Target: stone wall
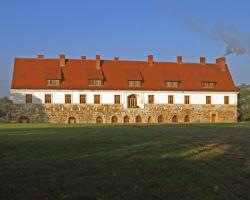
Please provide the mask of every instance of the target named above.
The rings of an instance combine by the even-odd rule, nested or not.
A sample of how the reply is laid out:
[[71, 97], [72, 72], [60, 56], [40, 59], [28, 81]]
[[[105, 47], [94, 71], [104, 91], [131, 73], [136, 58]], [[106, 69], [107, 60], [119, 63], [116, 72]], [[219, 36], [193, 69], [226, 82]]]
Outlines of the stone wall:
[[225, 123], [232, 122], [237, 122], [237, 105], [190, 105], [176, 104], [172, 105], [166, 104], [146, 104], [144, 109], [138, 108], [124, 108], [123, 105], [109, 105], [69, 104], [12, 104], [10, 109], [9, 118], [10, 122], [19, 122], [21, 117], [27, 117], [31, 123], [39, 122], [60, 123], [68, 123], [70, 117], [75, 118], [75, 123], [96, 123], [96, 119], [100, 116], [102, 119], [103, 123], [111, 123], [111, 118], [115, 115], [118, 119], [118, 123], [123, 123], [123, 119], [126, 114], [129, 118], [129, 123], [135, 123], [136, 116], [140, 115], [142, 119], [142, 123], [148, 123], [149, 116], [151, 118], [151, 123], [158, 123], [158, 117], [162, 116], [164, 120], [164, 123], [172, 123], [173, 118], [175, 115], [179, 123], [183, 123], [185, 116], [188, 116], [191, 123], [208, 123], [212, 122], [213, 114], [215, 122]]

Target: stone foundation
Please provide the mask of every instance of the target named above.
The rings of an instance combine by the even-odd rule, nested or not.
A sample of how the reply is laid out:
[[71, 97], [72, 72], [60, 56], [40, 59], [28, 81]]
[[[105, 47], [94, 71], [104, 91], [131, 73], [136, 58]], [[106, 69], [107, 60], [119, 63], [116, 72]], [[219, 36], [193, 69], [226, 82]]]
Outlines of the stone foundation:
[[[127, 114], [129, 118], [129, 123], [136, 123], [136, 117], [141, 116], [141, 123], [158, 123], [159, 117], [160, 115], [163, 119], [163, 123], [172, 123], [174, 118], [180, 123], [185, 123], [185, 118], [191, 123], [208, 123], [212, 122], [227, 123], [237, 122], [237, 105], [186, 105], [180, 104], [168, 105], [170, 104], [161, 105], [153, 104], [145, 105], [145, 108], [124, 108], [123, 105], [103, 105], [69, 104], [71, 105], [63, 104], [52, 104], [48, 105], [36, 104], [12, 104], [9, 115], [9, 120], [12, 122], [21, 122], [21, 119], [28, 118], [28, 122], [35, 123], [35, 122], [64, 123], [94, 123], [102, 121], [102, 123], [111, 123], [113, 115], [117, 117], [117, 123], [124, 123], [124, 118]], [[98, 116], [99, 120], [97, 120]]]

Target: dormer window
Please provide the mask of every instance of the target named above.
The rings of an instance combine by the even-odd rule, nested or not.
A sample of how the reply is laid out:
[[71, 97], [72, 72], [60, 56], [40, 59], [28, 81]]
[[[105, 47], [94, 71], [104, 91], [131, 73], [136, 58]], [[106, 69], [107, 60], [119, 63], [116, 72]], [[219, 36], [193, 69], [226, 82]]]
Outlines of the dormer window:
[[165, 84], [167, 87], [176, 88], [179, 86], [180, 81], [166, 81]]
[[135, 69], [126, 69], [125, 72], [128, 83], [128, 86], [131, 87], [139, 87], [143, 85], [143, 78], [141, 73], [138, 69], [134, 68]]
[[143, 85], [143, 81], [141, 80], [129, 80], [128, 82], [128, 86], [133, 87], [139, 87]]
[[216, 82], [212, 81], [203, 81], [203, 88], [214, 88], [216, 84]]
[[61, 67], [57, 66], [49, 66], [51, 67], [47, 67], [45, 68], [46, 80], [46, 85], [49, 86], [59, 86], [61, 84], [62, 80], [62, 72]]
[[88, 81], [88, 85], [91, 86], [102, 86], [103, 84], [103, 80], [99, 79], [89, 79]]
[[49, 86], [59, 86], [61, 82], [61, 80], [47, 79], [46, 81], [46, 85]]

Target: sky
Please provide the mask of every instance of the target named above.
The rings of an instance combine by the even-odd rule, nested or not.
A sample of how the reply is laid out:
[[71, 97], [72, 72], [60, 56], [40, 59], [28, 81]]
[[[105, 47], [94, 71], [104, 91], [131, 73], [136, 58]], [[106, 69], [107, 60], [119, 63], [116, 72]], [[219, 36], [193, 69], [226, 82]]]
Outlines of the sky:
[[244, 0], [157, 0], [33, 0], [0, 0], [0, 96], [8, 95], [11, 84], [14, 57], [34, 57], [38, 54], [43, 54], [47, 57], [56, 57], [63, 52], [69, 58], [79, 58], [83, 55], [93, 59], [97, 53], [104, 59], [111, 59], [115, 56], [128, 60], [146, 60], [147, 54], [154, 54], [155, 60], [164, 61], [176, 61], [176, 56], [183, 55], [183, 62], [199, 62], [200, 56], [205, 56], [208, 62], [214, 63], [217, 57], [226, 56], [235, 84], [250, 83], [250, 0]]

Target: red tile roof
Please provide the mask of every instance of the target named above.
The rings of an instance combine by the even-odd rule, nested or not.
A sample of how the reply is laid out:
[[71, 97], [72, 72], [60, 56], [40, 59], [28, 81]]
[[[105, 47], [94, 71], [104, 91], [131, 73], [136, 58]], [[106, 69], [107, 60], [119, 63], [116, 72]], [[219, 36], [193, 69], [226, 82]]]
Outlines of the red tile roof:
[[[148, 90], [199, 91], [236, 91], [236, 89], [227, 66], [225, 64], [225, 71], [221, 70], [221, 65], [217, 64], [184, 63], [180, 64], [172, 62], [160, 62], [154, 61], [152, 66], [146, 61], [129, 61], [121, 60], [117, 61], [111, 60], [101, 60], [101, 70], [96, 69], [96, 60], [66, 59], [65, 67], [60, 67], [60, 59], [40, 58], [16, 58], [15, 60], [12, 83], [12, 89], [65, 89], [90, 90], [94, 89], [99, 90]], [[50, 77], [52, 78], [59, 77], [60, 70], [62, 75], [62, 84], [59, 86], [46, 86], [46, 78]], [[128, 87], [128, 79], [144, 80], [142, 87]], [[102, 86], [88, 86], [88, 79], [93, 79], [104, 79], [104, 82]], [[179, 79], [180, 83], [178, 88], [167, 88], [164, 81], [170, 80], [171, 81]], [[202, 81], [207, 81], [205, 80], [216, 81], [217, 83], [214, 88], [203, 88]]]
[[143, 78], [140, 71], [136, 68], [134, 69], [125, 69], [126, 79], [129, 80], [141, 80], [139, 81], [143, 80]]
[[62, 73], [61, 68], [54, 66], [47, 67], [49, 66], [45, 67], [45, 75], [46, 79], [62, 79]]

